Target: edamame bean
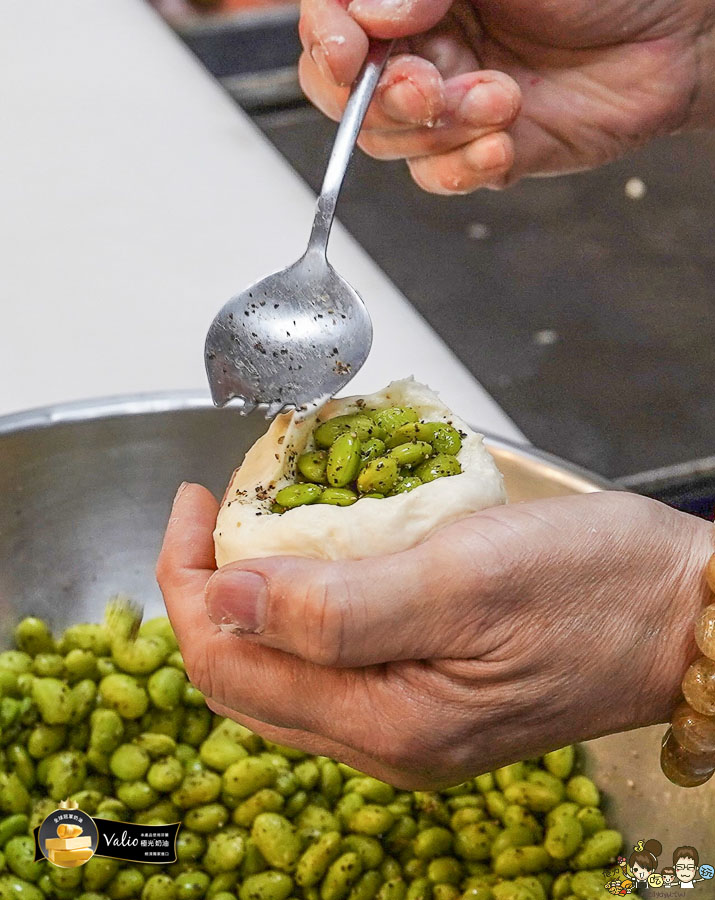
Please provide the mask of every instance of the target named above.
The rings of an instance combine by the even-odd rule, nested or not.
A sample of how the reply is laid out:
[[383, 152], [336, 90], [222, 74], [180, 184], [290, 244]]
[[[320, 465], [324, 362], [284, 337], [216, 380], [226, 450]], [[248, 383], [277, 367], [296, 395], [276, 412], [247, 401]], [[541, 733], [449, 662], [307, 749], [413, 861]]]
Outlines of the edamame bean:
[[360, 414], [347, 414], [334, 417], [319, 425], [314, 432], [314, 440], [318, 447], [327, 449], [334, 445], [337, 439], [345, 433], [354, 432], [360, 442], [374, 437], [379, 438], [383, 437], [383, 429], [370, 417]]
[[238, 869], [245, 855], [245, 841], [244, 834], [238, 828], [226, 828], [217, 833], [209, 836], [207, 842], [207, 848], [202, 860], [202, 865], [212, 875], [228, 872]]
[[623, 841], [621, 833], [613, 829], [605, 829], [594, 834], [585, 839], [580, 849], [570, 860], [571, 865], [577, 870], [586, 869], [592, 869], [605, 866], [611, 862], [617, 855], [621, 848]]
[[462, 469], [460, 464], [456, 457], [445, 453], [439, 453], [425, 461], [415, 469], [415, 473], [421, 480], [424, 483], [430, 482], [442, 477], [452, 476], [461, 473]]
[[95, 678], [97, 674], [97, 660], [92, 651], [78, 648], [74, 648], [64, 658], [64, 671], [66, 679], [71, 683], [89, 678]]
[[582, 827], [584, 836], [589, 837], [597, 832], [606, 828], [606, 821], [602, 812], [596, 807], [581, 807], [575, 815]]
[[327, 467], [328, 455], [326, 450], [307, 451], [298, 456], [296, 465], [298, 471], [307, 481], [318, 484], [327, 484], [326, 467]]
[[489, 859], [491, 854], [491, 846], [500, 829], [488, 821], [470, 824], [459, 830], [454, 837], [454, 849], [456, 854], [464, 860], [477, 862]]
[[295, 876], [296, 883], [305, 889], [318, 884], [325, 874], [328, 868], [340, 853], [341, 845], [341, 834], [337, 831], [328, 831], [321, 834], [316, 841], [307, 848], [297, 861]]
[[357, 853], [365, 870], [377, 868], [384, 862], [385, 854], [380, 841], [375, 838], [362, 834], [348, 834], [342, 838], [341, 851], [352, 851]]
[[146, 809], [158, 801], [159, 795], [147, 782], [140, 780], [133, 781], [125, 781], [117, 786], [116, 791], [118, 799], [132, 810], [142, 810]]
[[0, 669], [6, 669], [16, 674], [27, 673], [31, 671], [33, 661], [30, 655], [20, 650], [7, 650], [0, 653]]
[[597, 787], [592, 780], [585, 776], [581, 775], [576, 775], [569, 780], [566, 786], [566, 795], [568, 799], [584, 807], [591, 806], [598, 807], [600, 802], [600, 794]]
[[329, 449], [326, 470], [326, 476], [329, 484], [335, 488], [342, 488], [354, 481], [358, 474], [361, 465], [360, 442], [355, 433], [345, 432], [338, 437]]
[[159, 874], [149, 877], [143, 887], [141, 895], [141, 900], [177, 900], [177, 892], [173, 880], [170, 876], [163, 874]]
[[[59, 654], [50, 652], [39, 654], [33, 658], [32, 671], [36, 676], [45, 677], [61, 678], [64, 672], [64, 657]], [[7, 673], [8, 670], [0, 669], [0, 685], [2, 685], [1, 677], [3, 673]]]
[[240, 888], [239, 893], [240, 900], [287, 900], [293, 889], [293, 881], [286, 873], [268, 870], [245, 878]]
[[403, 443], [398, 445], [388, 451], [387, 457], [395, 460], [400, 467], [413, 467], [425, 461], [432, 454], [432, 448], [430, 444], [423, 441], [411, 441], [413, 442]]
[[254, 820], [251, 831], [252, 839], [268, 863], [275, 868], [285, 871], [292, 871], [301, 853], [301, 844], [300, 839], [289, 820], [277, 813], [267, 812], [258, 815]]
[[210, 878], [207, 873], [200, 871], [193, 870], [181, 873], [175, 878], [174, 882], [177, 900], [201, 900], [205, 895], [210, 884]]
[[153, 672], [147, 683], [147, 691], [154, 706], [160, 709], [171, 710], [179, 706], [182, 700], [186, 679], [182, 672], [171, 666], [164, 666]]
[[419, 418], [417, 411], [411, 407], [390, 407], [390, 408], [371, 411], [368, 414], [389, 436], [401, 426], [413, 422], [417, 422]]
[[199, 756], [206, 765], [223, 773], [234, 763], [248, 756], [248, 752], [236, 738], [236, 735], [226, 728], [224, 722], [215, 729], [211, 733], [200, 745]]
[[505, 848], [532, 845], [534, 842], [534, 837], [531, 829], [522, 825], [517, 825], [505, 829], [498, 834], [493, 843], [491, 849], [491, 853], [493, 857], [498, 856]]
[[407, 886], [404, 880], [400, 877], [396, 877], [385, 881], [378, 891], [377, 896], [378, 900], [405, 900], [407, 890]]
[[76, 750], [68, 750], [55, 753], [49, 759], [46, 784], [49, 796], [59, 801], [80, 790], [87, 776], [86, 760], [84, 754]]
[[349, 825], [351, 830], [368, 835], [377, 835], [385, 833], [391, 828], [395, 821], [394, 817], [385, 807], [375, 804], [365, 804], [361, 808], [356, 810], [349, 818]]
[[377, 870], [369, 870], [364, 872], [352, 887], [348, 896], [348, 900], [373, 900], [381, 886], [383, 882], [383, 877]]
[[139, 629], [139, 635], [142, 637], [158, 637], [162, 638], [168, 647], [174, 652], [178, 649], [178, 644], [172, 627], [170, 622], [166, 616], [159, 616], [143, 621]]
[[122, 744], [112, 754], [109, 765], [112, 773], [118, 778], [125, 781], [136, 781], [142, 779], [150, 765], [150, 758], [148, 753], [136, 744]]
[[544, 842], [544, 846], [548, 853], [555, 859], [566, 859], [572, 856], [580, 846], [583, 839], [583, 830], [576, 816], [560, 816], [546, 831]]
[[361, 467], [364, 467], [368, 462], [385, 454], [386, 448], [386, 443], [378, 438], [373, 437], [361, 442], [360, 454], [361, 458]]
[[343, 507], [351, 505], [357, 501], [358, 495], [353, 491], [346, 488], [327, 487], [322, 493], [317, 503]]
[[580, 871], [573, 874], [571, 881], [571, 888], [574, 895], [580, 900], [603, 900], [605, 895], [604, 878], [602, 871], [600, 869], [595, 871]]
[[8, 841], [15, 836], [23, 834], [28, 831], [29, 821], [27, 815], [22, 813], [18, 813], [6, 817], [0, 820], [0, 848], [4, 848]]
[[543, 757], [543, 763], [546, 769], [552, 774], [563, 781], [568, 779], [572, 771], [575, 760], [575, 748], [571, 745], [546, 753]]
[[47, 623], [43, 620], [36, 617], [26, 617], [18, 623], [15, 629], [14, 636], [15, 643], [20, 650], [34, 657], [40, 653], [52, 653], [55, 648], [55, 643]]
[[320, 890], [320, 900], [343, 900], [349, 892], [352, 886], [362, 873], [362, 864], [357, 853], [350, 851], [341, 855], [330, 865], [322, 882]]
[[496, 874], [504, 878], [515, 878], [520, 875], [529, 874], [539, 872], [547, 868], [550, 862], [550, 857], [544, 847], [536, 845], [505, 848], [494, 860], [493, 867]]
[[378, 457], [367, 464], [358, 475], [357, 480], [358, 491], [362, 494], [376, 492], [386, 494], [398, 480], [399, 468], [396, 460], [388, 457]]
[[393, 496], [399, 494], [408, 492], [420, 486], [422, 482], [414, 473], [400, 477], [389, 493], [389, 496]]
[[124, 719], [136, 719], [142, 716], [147, 710], [149, 703], [147, 692], [140, 686], [136, 680], [126, 673], [113, 673], [102, 678], [99, 685], [99, 700], [109, 708], [115, 711]]
[[72, 694], [68, 685], [60, 679], [36, 677], [32, 685], [32, 698], [38, 708], [44, 722], [50, 725], [65, 724], [69, 722], [73, 713]]
[[460, 883], [463, 877], [463, 869], [458, 860], [450, 856], [436, 857], [430, 861], [427, 868], [427, 877], [433, 883], [448, 883], [456, 885]]
[[556, 876], [552, 887], [551, 894], [553, 900], [565, 900], [571, 893], [571, 886], [572, 872], [564, 872]]
[[35, 885], [14, 875], [6, 874], [8, 875], [0, 875], [0, 900], [44, 900], [44, 895], [40, 889]]
[[320, 485], [308, 483], [300, 483], [286, 486], [276, 493], [276, 502], [286, 509], [290, 509], [317, 502], [322, 493], [322, 488]]
[[450, 424], [446, 423], [436, 423], [430, 443], [436, 454], [457, 455], [461, 449], [462, 443], [460, 432]]
[[83, 885], [86, 890], [95, 891], [101, 891], [117, 873], [120, 865], [118, 861], [113, 859], [101, 857], [95, 855], [82, 866], [82, 875]]
[[154, 672], [162, 664], [169, 654], [170, 649], [162, 638], [155, 636], [148, 637], [138, 637], [134, 640], [115, 640], [112, 644], [112, 658], [118, 667], [127, 673], [137, 675], [144, 675]]
[[171, 795], [172, 801], [182, 809], [210, 804], [218, 798], [221, 792], [222, 784], [221, 776], [212, 771], [202, 769], [197, 771], [188, 773], [184, 778], [181, 784]]
[[145, 882], [143, 874], [137, 868], [131, 867], [120, 869], [106, 887], [107, 896], [112, 900], [129, 900], [140, 895]]
[[194, 807], [188, 810], [183, 819], [184, 825], [188, 828], [201, 833], [208, 833], [213, 832], [224, 826], [228, 820], [228, 811], [222, 804], [216, 803], [213, 803], [202, 806]]
[[263, 788], [272, 787], [275, 782], [277, 775], [276, 769], [267, 761], [256, 757], [248, 757], [239, 760], [227, 767], [223, 775], [223, 787], [228, 794], [237, 799], [242, 799]]
[[155, 790], [159, 792], [166, 793], [174, 791], [181, 783], [184, 777], [184, 769], [181, 763], [174, 757], [168, 756], [158, 760], [152, 764], [146, 773], [146, 779], [148, 784]]
[[250, 828], [258, 815], [265, 812], [279, 812], [283, 809], [285, 802], [283, 795], [271, 788], [262, 788], [241, 802], [233, 811], [232, 818], [234, 823], [243, 827]]
[[550, 787], [528, 781], [518, 781], [508, 786], [503, 793], [507, 802], [522, 805], [535, 812], [547, 812], [556, 806], [560, 801], [560, 796]]
[[503, 791], [508, 785], [518, 781], [524, 780], [526, 776], [526, 768], [523, 762], [519, 762], [505, 766], [494, 771], [494, 778], [499, 789]]
[[30, 882], [36, 882], [44, 872], [39, 863], [34, 862], [34, 855], [35, 851], [34, 838], [28, 835], [18, 835], [9, 839], [4, 848], [4, 853], [7, 866], [12, 872], [20, 878]]
[[[424, 859], [430, 859], [447, 855], [452, 848], [453, 836], [448, 829], [438, 826], [423, 829], [415, 838], [413, 850], [416, 857]], [[455, 842], [459, 841], [460, 831], [455, 837]], [[463, 837], [468, 838], [468, 834]]]

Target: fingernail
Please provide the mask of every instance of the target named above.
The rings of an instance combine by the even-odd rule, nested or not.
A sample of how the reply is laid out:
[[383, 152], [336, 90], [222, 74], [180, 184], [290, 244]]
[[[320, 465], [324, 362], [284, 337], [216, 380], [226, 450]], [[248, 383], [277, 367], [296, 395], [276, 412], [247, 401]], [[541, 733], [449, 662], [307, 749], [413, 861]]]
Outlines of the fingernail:
[[329, 65], [326, 51], [320, 43], [314, 43], [310, 49], [310, 55], [313, 61], [323, 76], [334, 84], [335, 80]]
[[175, 505], [180, 496], [188, 485], [188, 482], [184, 481], [179, 486], [172, 502], [172, 507]]
[[424, 124], [432, 118], [432, 112], [425, 96], [409, 79], [402, 79], [384, 88], [380, 94], [380, 102], [386, 114], [397, 121], [416, 124]]
[[457, 114], [460, 119], [470, 124], [487, 126], [500, 124], [509, 120], [514, 114], [514, 102], [508, 93], [499, 86], [492, 83], [479, 83], [468, 90], [462, 99], [458, 107]]
[[264, 626], [268, 588], [266, 579], [258, 573], [242, 570], [231, 570], [224, 572], [220, 570], [210, 578], [206, 588], [206, 604], [209, 617], [215, 624], [227, 627], [235, 633], [262, 633]]

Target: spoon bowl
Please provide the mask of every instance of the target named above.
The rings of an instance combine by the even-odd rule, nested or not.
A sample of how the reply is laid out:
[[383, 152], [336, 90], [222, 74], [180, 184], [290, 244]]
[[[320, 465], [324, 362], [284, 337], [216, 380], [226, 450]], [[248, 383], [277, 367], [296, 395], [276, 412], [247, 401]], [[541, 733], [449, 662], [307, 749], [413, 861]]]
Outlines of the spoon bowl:
[[393, 43], [389, 41], [371, 41], [366, 59], [351, 92], [335, 138], [318, 201], [308, 247], [304, 255], [292, 265], [253, 284], [225, 304], [209, 327], [205, 347], [205, 364], [214, 405], [223, 406], [233, 399], [239, 400], [241, 412], [248, 413], [260, 405], [268, 418], [289, 407], [302, 409], [326, 400], [345, 386], [365, 362], [372, 344], [372, 325], [366, 307], [357, 292], [331, 266], [325, 253], [339, 193], [364, 117]]
[[333, 395], [345, 385], [365, 362], [372, 343], [372, 323], [363, 301], [349, 283], [338, 274], [319, 250], [312, 247], [292, 265], [253, 284], [225, 304], [209, 329], [206, 345], [206, 364], [214, 405], [223, 406], [233, 398], [241, 398], [243, 412], [248, 413], [258, 405], [265, 406], [267, 417], [272, 417], [288, 404], [300, 409]]

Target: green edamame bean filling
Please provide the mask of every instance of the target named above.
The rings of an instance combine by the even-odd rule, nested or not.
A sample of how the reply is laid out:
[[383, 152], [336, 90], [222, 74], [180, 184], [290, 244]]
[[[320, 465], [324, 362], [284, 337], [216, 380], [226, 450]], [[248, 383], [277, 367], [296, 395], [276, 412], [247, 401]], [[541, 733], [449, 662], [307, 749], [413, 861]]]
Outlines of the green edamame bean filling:
[[380, 499], [410, 491], [429, 481], [458, 474], [462, 471], [457, 455], [461, 449], [464, 434], [448, 423], [433, 421], [421, 421], [416, 410], [410, 407], [390, 407], [383, 409], [364, 409], [358, 413], [338, 415], [319, 423], [314, 430], [309, 442], [312, 447], [299, 455], [296, 461], [296, 481], [277, 492], [271, 511], [281, 513], [296, 507], [316, 503], [348, 507], [362, 498]]
[[[140, 625], [126, 617], [118, 623], [116, 609], [104, 624], [73, 625], [55, 640], [44, 622], [27, 618], [17, 627], [17, 649], [0, 652], [0, 707], [6, 710], [0, 724], [0, 896], [26, 900], [338, 900], [588, 900], [604, 889], [602, 871], [621, 850], [621, 834], [608, 827], [597, 786], [578, 770], [579, 761], [573, 746], [500, 768], [443, 791], [405, 792], [343, 764], [265, 741], [238, 723], [210, 713], [200, 692], [187, 679], [171, 627], [164, 617]], [[60, 869], [43, 860], [35, 864], [32, 831], [60, 801], [70, 797], [91, 815], [119, 821], [160, 824], [181, 820], [177, 843], [178, 862], [168, 866], [138, 865], [97, 857], [77, 869]], [[409, 439], [423, 440], [431, 423], [405, 420], [408, 410], [378, 412], [384, 450], [391, 451], [388, 424], [396, 419]], [[323, 484], [322, 489], [346, 496], [352, 489]], [[419, 463], [437, 465], [443, 449]], [[28, 679], [23, 693], [18, 689], [17, 677]]]

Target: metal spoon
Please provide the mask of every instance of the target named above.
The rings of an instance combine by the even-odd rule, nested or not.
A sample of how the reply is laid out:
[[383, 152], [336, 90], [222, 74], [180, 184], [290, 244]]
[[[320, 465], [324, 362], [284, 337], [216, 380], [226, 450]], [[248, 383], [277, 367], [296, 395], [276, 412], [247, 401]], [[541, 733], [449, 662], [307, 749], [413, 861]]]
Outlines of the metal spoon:
[[364, 117], [392, 46], [392, 41], [371, 41], [368, 55], [351, 92], [334, 143], [318, 201], [311, 235], [305, 254], [294, 264], [253, 284], [224, 305], [209, 328], [205, 346], [206, 368], [214, 405], [221, 407], [234, 398], [241, 401], [243, 414], [252, 411], [258, 404], [264, 405], [266, 417], [272, 417], [286, 407], [302, 408], [335, 394], [355, 375], [366, 359], [372, 343], [372, 325], [367, 310], [357, 292], [327, 263], [326, 248], [340, 190]]

